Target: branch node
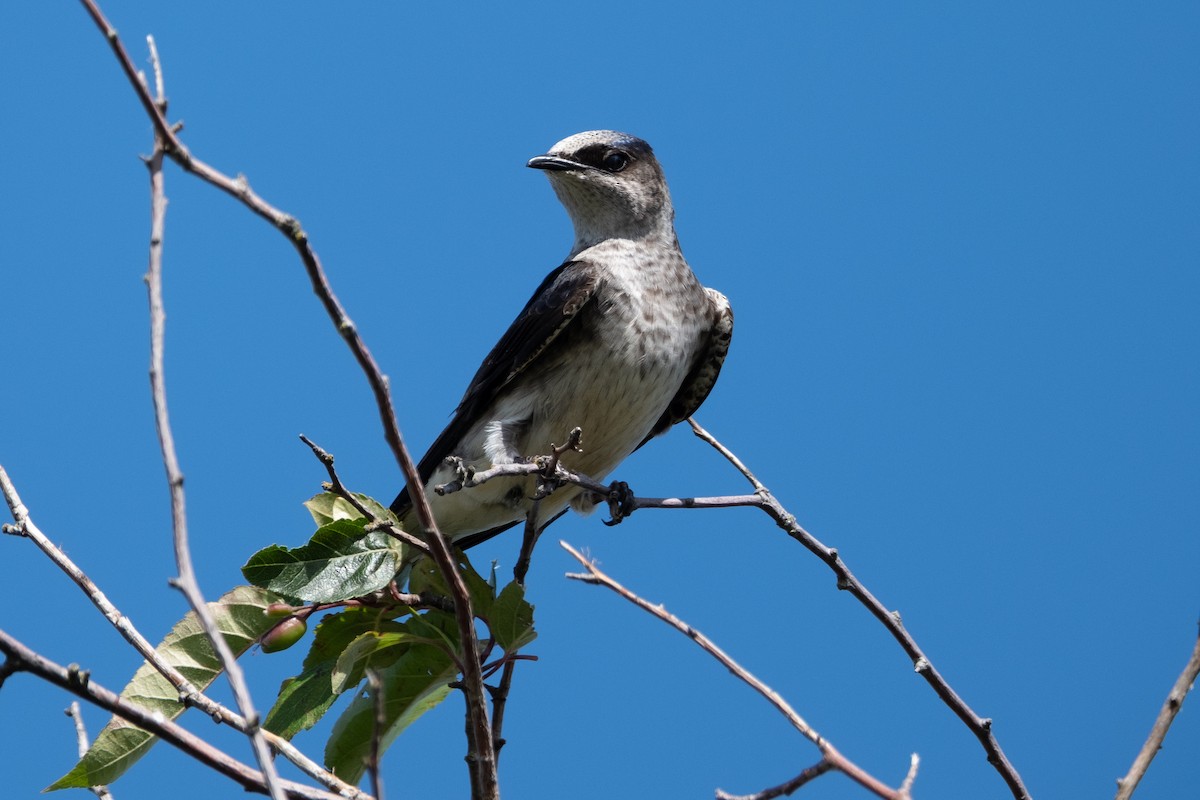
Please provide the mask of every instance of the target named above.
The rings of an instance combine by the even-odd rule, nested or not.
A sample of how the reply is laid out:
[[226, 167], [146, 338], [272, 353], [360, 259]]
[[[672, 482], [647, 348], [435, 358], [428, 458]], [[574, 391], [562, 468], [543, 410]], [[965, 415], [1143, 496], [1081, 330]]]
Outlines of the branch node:
[[[298, 220], [294, 217], [290, 216], [285, 216], [281, 221], [279, 226], [282, 231], [292, 239], [295, 243], [302, 243], [307, 240], [307, 236]], [[246, 191], [250, 190], [247, 184]], [[244, 182], [244, 177], [239, 176]]]
[[73, 687], [77, 687], [81, 689], [86, 689], [90, 681], [90, 671], [81, 668], [79, 664], [75, 663], [70, 663], [67, 668], [67, 682]]

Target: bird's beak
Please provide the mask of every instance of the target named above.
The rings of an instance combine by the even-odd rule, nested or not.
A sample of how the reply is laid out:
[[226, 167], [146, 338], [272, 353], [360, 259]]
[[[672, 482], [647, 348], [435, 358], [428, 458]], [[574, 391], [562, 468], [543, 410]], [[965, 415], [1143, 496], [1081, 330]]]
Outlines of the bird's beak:
[[527, 163], [527, 167], [537, 169], [552, 171], [573, 171], [585, 169], [585, 165], [560, 157], [549, 155], [541, 155], [530, 159]]

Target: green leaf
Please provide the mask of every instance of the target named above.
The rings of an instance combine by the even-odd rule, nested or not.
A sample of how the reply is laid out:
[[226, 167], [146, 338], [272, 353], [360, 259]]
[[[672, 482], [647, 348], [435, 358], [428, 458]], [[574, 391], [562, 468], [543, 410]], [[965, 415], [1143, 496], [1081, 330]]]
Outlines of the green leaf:
[[[439, 648], [428, 646], [412, 646], [391, 665], [380, 671], [383, 699], [384, 730], [379, 744], [382, 752], [415, 720], [442, 701], [450, 691], [449, 685], [457, 676], [457, 669], [451, 657]], [[374, 698], [362, 691], [335, 724], [325, 751], [326, 766], [345, 781], [355, 784], [361, 779], [374, 732], [375, 722]]]
[[425, 642], [441, 649], [448, 654], [458, 654], [460, 650], [460, 637], [456, 619], [453, 613], [432, 609], [422, 614], [415, 614], [403, 624], [406, 630], [413, 635], [415, 641]]
[[489, 628], [497, 643], [508, 653], [512, 653], [535, 639], [537, 635], [533, 627], [533, 606], [525, 600], [523, 587], [515, 581], [508, 584], [500, 593], [492, 607], [488, 620]]
[[254, 554], [242, 568], [243, 575], [251, 583], [302, 603], [330, 603], [366, 595], [385, 587], [395, 576], [402, 562], [402, 549], [399, 543], [383, 532], [364, 533], [363, 521], [333, 520], [319, 528], [307, 545], [292, 549], [275, 544]]
[[[362, 519], [363, 515], [345, 499], [332, 493], [327, 492], [314, 496], [304, 503], [318, 526], [323, 526], [337, 520], [351, 520]], [[398, 518], [386, 507], [367, 495], [355, 493], [354, 495], [376, 518], [398, 524]]]
[[[471, 599], [473, 611], [476, 615], [486, 617], [496, 597], [494, 582], [490, 582], [479, 575], [465, 554], [461, 550], [453, 549], [452, 554], [466, 585]], [[409, 590], [417, 594], [426, 591], [452, 599], [452, 595], [441, 571], [431, 557], [425, 556], [413, 565], [409, 581]]]
[[331, 676], [332, 691], [340, 694], [357, 685], [363, 680], [367, 669], [379, 670], [392, 664], [405, 652], [416, 637], [403, 632], [389, 633], [368, 632], [361, 635], [348, 646], [336, 663]]
[[[115, 716], [96, 738], [89, 750], [74, 768], [46, 789], [79, 788], [112, 783], [148, 751], [158, 738]], [[242, 653], [279, 621], [265, 614], [268, 605], [281, 600], [278, 596], [257, 587], [239, 586], [208, 606], [219, 628], [235, 655]], [[156, 652], [202, 691], [221, 673], [220, 663], [194, 613], [189, 612], [171, 631], [157, 647]], [[148, 662], [139, 669], [120, 695], [126, 699], [171, 720], [186, 708], [178, 701], [178, 691]]]
[[322, 664], [295, 677], [285, 680], [281, 686], [279, 694], [263, 723], [264, 728], [289, 740], [301, 731], [311, 728], [323, 717], [339, 696], [331, 690], [331, 680], [332, 664]]
[[288, 739], [316, 724], [340, 695], [332, 687], [332, 672], [343, 652], [359, 637], [368, 633], [400, 632], [406, 629], [392, 618], [398, 613], [407, 613], [404, 609], [385, 609], [357, 606], [325, 617], [315, 629], [312, 645], [303, 662], [303, 671], [298, 675], [283, 682], [277, 699], [264, 720], [264, 728]]

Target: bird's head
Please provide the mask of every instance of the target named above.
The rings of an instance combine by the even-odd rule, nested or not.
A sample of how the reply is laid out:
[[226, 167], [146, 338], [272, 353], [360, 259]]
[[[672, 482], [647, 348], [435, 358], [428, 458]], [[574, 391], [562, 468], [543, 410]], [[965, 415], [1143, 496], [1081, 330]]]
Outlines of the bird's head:
[[545, 154], [530, 159], [527, 166], [545, 171], [556, 193], [573, 221], [576, 234], [576, 242], [572, 254], [609, 238], [639, 239], [656, 236], [674, 238], [673, 210], [666, 182], [660, 166], [649, 145], [639, 138], [620, 132], [602, 130], [579, 133], [557, 143]]

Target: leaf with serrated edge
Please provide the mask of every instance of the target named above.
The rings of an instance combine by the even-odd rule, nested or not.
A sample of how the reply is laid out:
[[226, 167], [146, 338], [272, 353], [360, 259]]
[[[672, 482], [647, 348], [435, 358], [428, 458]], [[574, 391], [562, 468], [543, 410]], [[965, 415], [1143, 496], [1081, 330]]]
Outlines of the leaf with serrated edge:
[[[81, 788], [112, 783], [148, 751], [158, 738], [115, 716], [96, 738], [89, 750], [74, 768], [46, 789]], [[268, 605], [280, 601], [281, 597], [257, 587], [239, 586], [216, 601], [208, 604], [218, 627], [235, 655], [244, 652], [279, 620], [264, 613]], [[157, 647], [156, 652], [202, 691], [220, 674], [220, 664], [194, 613], [189, 612], [171, 631]], [[139, 668], [121, 694], [123, 698], [171, 720], [186, 708], [179, 702], [176, 688], [148, 663]]]
[[506, 586], [501, 591], [492, 607], [488, 620], [489, 628], [498, 645], [508, 653], [512, 653], [535, 639], [537, 635], [533, 627], [533, 606], [525, 600], [523, 587], [514, 581]]
[[292, 549], [275, 544], [254, 554], [241, 569], [249, 583], [271, 590], [300, 603], [330, 603], [367, 595], [388, 585], [395, 576], [402, 559], [402, 548], [394, 539], [379, 531], [364, 533], [362, 521], [336, 520], [319, 528], [306, 545]]

